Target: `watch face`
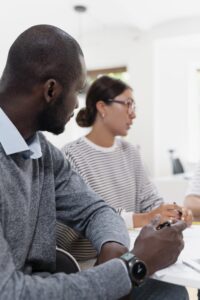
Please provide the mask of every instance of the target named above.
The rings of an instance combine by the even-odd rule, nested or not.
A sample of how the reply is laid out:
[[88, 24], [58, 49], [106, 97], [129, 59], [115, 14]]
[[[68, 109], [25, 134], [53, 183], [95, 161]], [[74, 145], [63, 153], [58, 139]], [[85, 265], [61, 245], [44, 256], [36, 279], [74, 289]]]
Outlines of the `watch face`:
[[147, 270], [146, 271], [146, 267], [143, 262], [137, 261], [139, 262], [135, 262], [132, 269], [132, 274], [133, 278], [134, 278], [139, 281], [143, 280], [145, 278]]
[[129, 252], [127, 252], [121, 256], [121, 258], [125, 263], [127, 267], [131, 280], [134, 285], [139, 286], [144, 280], [147, 274], [147, 268], [144, 262], [136, 258], [133, 253]]

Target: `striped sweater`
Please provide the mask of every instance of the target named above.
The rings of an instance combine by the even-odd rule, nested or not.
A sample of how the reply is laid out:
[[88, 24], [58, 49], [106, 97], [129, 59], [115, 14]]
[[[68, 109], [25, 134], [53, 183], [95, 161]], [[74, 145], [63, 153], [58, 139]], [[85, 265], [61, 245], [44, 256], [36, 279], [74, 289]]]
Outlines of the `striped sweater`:
[[[66, 157], [71, 163], [73, 167], [82, 177], [86, 183], [110, 205], [118, 210], [124, 209], [128, 212], [133, 212], [137, 213], [149, 211], [158, 206], [164, 201], [158, 194], [157, 190], [154, 185], [149, 179], [146, 173], [138, 152], [134, 146], [122, 139], [116, 139], [114, 144], [112, 147], [106, 148], [98, 146], [90, 141], [86, 137], [82, 137], [68, 144], [62, 149]], [[85, 255], [80, 255], [84, 246], [80, 247], [80, 240], [77, 244], [77, 238], [74, 236], [75, 245], [73, 242], [70, 250], [68, 245], [67, 250], [71, 252], [79, 259], [84, 259]], [[65, 246], [60, 227], [59, 241], [62, 247], [66, 248]], [[71, 240], [72, 238], [72, 232], [69, 233]], [[86, 252], [89, 253], [87, 248]]]

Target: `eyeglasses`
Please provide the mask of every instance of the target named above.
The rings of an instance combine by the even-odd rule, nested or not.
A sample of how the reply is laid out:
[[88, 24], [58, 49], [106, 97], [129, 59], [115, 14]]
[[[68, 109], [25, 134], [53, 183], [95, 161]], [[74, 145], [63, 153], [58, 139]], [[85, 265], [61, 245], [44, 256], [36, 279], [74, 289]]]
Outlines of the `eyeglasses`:
[[136, 105], [133, 99], [131, 98], [129, 98], [125, 100], [120, 100], [110, 99], [106, 100], [109, 102], [118, 103], [124, 105], [128, 107], [128, 113], [130, 114], [136, 111]]

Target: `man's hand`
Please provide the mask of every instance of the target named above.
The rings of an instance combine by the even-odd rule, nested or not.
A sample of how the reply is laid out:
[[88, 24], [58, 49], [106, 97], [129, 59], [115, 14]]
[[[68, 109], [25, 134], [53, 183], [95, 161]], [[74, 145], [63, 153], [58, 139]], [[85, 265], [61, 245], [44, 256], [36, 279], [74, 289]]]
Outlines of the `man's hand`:
[[188, 226], [184, 221], [178, 221], [169, 227], [165, 227], [160, 230], [156, 230], [156, 228], [160, 222], [160, 218], [155, 218], [150, 224], [142, 228], [140, 233], [135, 242], [134, 247], [132, 251], [138, 258], [144, 261], [147, 266], [148, 271], [148, 275], [150, 275], [157, 271], [170, 265], [176, 262], [177, 259], [184, 246], [183, 237], [182, 231]]
[[97, 259], [96, 265], [103, 263], [111, 259], [120, 257], [122, 255], [128, 251], [128, 249], [124, 246], [118, 243], [114, 242], [106, 242], [102, 247], [99, 255]]

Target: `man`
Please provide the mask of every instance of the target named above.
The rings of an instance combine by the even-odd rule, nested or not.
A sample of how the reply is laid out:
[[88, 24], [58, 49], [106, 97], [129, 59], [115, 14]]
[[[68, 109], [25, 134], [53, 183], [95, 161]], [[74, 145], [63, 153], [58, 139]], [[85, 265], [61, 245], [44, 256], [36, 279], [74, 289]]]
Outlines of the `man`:
[[[39, 25], [30, 28], [21, 34], [12, 45], [9, 52], [7, 62], [0, 83], [0, 243], [0, 300], [37, 299], [93, 299], [118, 299], [128, 294], [131, 290], [133, 284], [140, 284], [146, 276], [175, 262], [183, 246], [182, 232], [187, 225], [182, 221], [161, 230], [156, 230], [157, 220], [145, 227], [139, 236], [132, 251], [128, 253], [129, 239], [123, 222], [110, 207], [87, 187], [79, 176], [72, 169], [59, 150], [52, 146], [39, 131], [45, 130], [58, 134], [62, 132], [66, 123], [73, 114], [73, 110], [77, 107], [77, 94], [83, 86], [85, 79], [85, 68], [83, 54], [77, 42], [65, 32], [55, 27], [47, 25]], [[90, 239], [93, 245], [99, 254], [98, 259], [99, 266], [86, 271], [71, 275], [60, 273], [51, 275], [55, 270], [55, 229], [56, 219], [72, 227]], [[173, 299], [188, 299], [184, 289], [168, 284], [169, 296]], [[145, 285], [150, 297], [154, 294], [154, 285], [149, 284], [150, 281]], [[143, 287], [140, 292], [136, 292], [133, 299], [143, 299]], [[137, 266], [136, 273], [132, 266]]]

